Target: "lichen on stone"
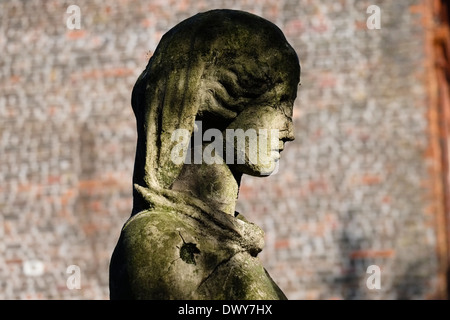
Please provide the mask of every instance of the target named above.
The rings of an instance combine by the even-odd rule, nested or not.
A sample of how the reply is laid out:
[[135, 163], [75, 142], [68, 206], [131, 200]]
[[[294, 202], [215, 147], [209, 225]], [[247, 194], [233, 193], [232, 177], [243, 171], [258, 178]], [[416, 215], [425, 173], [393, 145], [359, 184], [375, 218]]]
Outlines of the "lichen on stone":
[[[291, 115], [300, 75], [300, 67], [297, 54], [286, 40], [281, 30], [271, 22], [252, 14], [234, 10], [214, 10], [198, 14], [180, 23], [166, 33], [133, 88], [132, 107], [136, 117], [138, 137], [133, 178], [133, 207], [131, 216], [124, 226], [110, 262], [110, 299], [286, 299], [285, 295], [270, 277], [257, 256], [264, 246], [264, 231], [235, 212], [235, 206], [243, 173], [262, 176], [261, 166], [247, 161], [241, 164], [224, 162], [217, 164], [175, 163], [170, 155], [177, 142], [171, 136], [176, 129], [185, 129], [193, 137], [195, 121], [202, 121], [204, 130], [214, 128], [225, 134], [227, 129], [253, 129], [272, 127], [282, 132], [279, 143], [293, 140]], [[225, 142], [236, 151], [246, 153], [247, 149], [237, 150], [237, 143]], [[192, 143], [184, 146], [189, 154], [195, 147]]]

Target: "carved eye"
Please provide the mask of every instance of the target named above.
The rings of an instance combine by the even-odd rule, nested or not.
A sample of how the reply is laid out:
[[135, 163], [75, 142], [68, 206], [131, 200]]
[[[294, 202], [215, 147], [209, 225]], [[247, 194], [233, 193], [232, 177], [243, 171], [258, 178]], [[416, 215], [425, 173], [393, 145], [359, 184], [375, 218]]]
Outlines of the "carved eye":
[[280, 101], [281, 102], [285, 102], [289, 101], [289, 95], [287, 94], [283, 94], [282, 96], [281, 94]]

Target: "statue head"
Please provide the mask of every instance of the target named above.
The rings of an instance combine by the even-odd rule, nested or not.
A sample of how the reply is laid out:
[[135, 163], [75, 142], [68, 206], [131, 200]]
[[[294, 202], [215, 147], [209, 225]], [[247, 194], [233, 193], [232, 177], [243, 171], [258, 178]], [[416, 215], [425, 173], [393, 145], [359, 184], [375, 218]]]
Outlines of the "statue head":
[[132, 95], [132, 106], [137, 119], [138, 139], [133, 182], [143, 187], [170, 188], [184, 166], [171, 160], [171, 151], [177, 143], [172, 136], [173, 130], [182, 129], [192, 135], [196, 121], [202, 121], [202, 131], [213, 128], [224, 132], [228, 129], [254, 129], [257, 134], [270, 134], [271, 130], [276, 130], [278, 136], [275, 142], [269, 136], [270, 145], [265, 151], [270, 161], [262, 164], [249, 161], [248, 147], [244, 152], [244, 163], [235, 162], [228, 165], [237, 174], [267, 175], [267, 167], [273, 167], [273, 163], [277, 161], [286, 141], [293, 140], [292, 110], [300, 78], [300, 67], [297, 55], [277, 26], [262, 18], [246, 12], [230, 10], [213, 10], [198, 14], [180, 23], [164, 35], [145, 69], [136, 82]]

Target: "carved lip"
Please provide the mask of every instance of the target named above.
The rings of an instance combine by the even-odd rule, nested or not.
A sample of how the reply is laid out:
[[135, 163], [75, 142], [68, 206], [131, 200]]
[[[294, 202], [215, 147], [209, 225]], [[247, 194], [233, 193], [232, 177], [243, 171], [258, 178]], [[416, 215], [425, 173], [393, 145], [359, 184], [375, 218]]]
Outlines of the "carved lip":
[[280, 159], [280, 154], [284, 149], [284, 142], [280, 140], [278, 146], [276, 148], [272, 148], [271, 151], [273, 154], [273, 156], [275, 159], [276, 160]]
[[278, 160], [280, 158], [280, 154], [281, 150], [280, 152], [277, 148], [277, 150], [272, 150], [272, 155], [275, 160]]
[[276, 148], [275, 149], [271, 149], [272, 153], [273, 152], [279, 153], [283, 151], [283, 147], [282, 149]]
[[282, 141], [280, 141], [278, 146], [279, 147], [273, 150], [280, 152], [284, 150], [284, 142]]

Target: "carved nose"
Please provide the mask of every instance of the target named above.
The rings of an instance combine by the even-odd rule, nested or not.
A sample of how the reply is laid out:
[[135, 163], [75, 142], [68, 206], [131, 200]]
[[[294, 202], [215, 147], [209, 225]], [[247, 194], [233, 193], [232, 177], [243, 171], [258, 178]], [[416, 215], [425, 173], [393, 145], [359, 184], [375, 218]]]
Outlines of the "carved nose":
[[286, 131], [285, 135], [282, 140], [286, 142], [287, 141], [293, 141], [295, 138], [294, 131], [294, 127], [292, 121], [289, 121], [287, 125]]

